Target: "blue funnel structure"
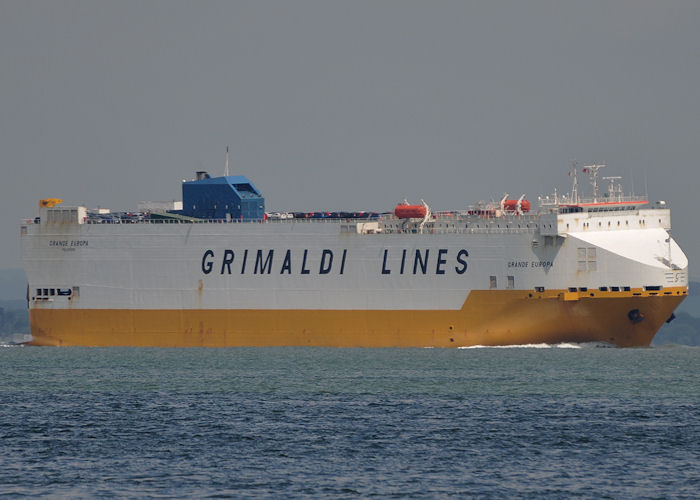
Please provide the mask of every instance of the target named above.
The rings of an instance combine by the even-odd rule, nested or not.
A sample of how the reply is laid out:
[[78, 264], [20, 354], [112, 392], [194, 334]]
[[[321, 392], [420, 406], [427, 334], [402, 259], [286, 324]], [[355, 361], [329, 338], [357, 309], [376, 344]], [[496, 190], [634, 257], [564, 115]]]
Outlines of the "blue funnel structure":
[[197, 179], [182, 183], [183, 207], [182, 214], [191, 217], [206, 219], [225, 219], [250, 221], [263, 219], [265, 207], [264, 198], [251, 182], [245, 176], [226, 176], [211, 178], [207, 172], [197, 172]]

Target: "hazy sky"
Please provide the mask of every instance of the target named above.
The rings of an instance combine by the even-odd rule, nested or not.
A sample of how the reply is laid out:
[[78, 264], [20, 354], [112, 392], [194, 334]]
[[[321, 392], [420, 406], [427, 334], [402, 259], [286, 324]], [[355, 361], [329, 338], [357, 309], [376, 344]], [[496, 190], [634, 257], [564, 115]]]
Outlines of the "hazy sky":
[[535, 200], [539, 194], [569, 190], [569, 161], [608, 162], [607, 174], [625, 176], [626, 187], [669, 202], [673, 209], [673, 233], [691, 260], [691, 275], [700, 277], [700, 168], [700, 1], [645, 0], [603, 1], [298, 1], [0, 1], [0, 268], [19, 267], [19, 219], [35, 216], [40, 197], [62, 197], [67, 203], [133, 210], [139, 201], [180, 199], [180, 182], [200, 169], [223, 175], [225, 146], [231, 145], [232, 173], [249, 176], [265, 196], [268, 210], [389, 210], [399, 201], [424, 199], [436, 209], [455, 209], [508, 192]]

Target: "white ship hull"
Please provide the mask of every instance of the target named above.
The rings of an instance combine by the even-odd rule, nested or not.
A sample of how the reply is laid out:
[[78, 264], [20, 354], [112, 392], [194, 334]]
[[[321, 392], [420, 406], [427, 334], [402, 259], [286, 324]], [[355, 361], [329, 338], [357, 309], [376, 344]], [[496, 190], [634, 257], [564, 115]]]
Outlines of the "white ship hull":
[[293, 221], [246, 223], [155, 223], [121, 224], [46, 223], [22, 225], [22, 252], [29, 283], [30, 313], [34, 343], [53, 345], [317, 345], [348, 346], [454, 346], [600, 340], [620, 345], [646, 345], [687, 293], [687, 258], [666, 230], [671, 226], [668, 209], [648, 209], [606, 214], [555, 214], [487, 219], [480, 217], [439, 217], [421, 230], [405, 231], [399, 221], [389, 218], [376, 222], [338, 221]]

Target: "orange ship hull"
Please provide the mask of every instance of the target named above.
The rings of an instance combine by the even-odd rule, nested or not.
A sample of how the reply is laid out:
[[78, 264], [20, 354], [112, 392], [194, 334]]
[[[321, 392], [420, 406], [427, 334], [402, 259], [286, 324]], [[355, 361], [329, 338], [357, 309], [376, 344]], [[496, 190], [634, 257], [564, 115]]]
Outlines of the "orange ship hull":
[[648, 346], [658, 330], [687, 295], [687, 287], [674, 287], [656, 291], [634, 289], [624, 292], [569, 292], [562, 290], [548, 290], [540, 293], [520, 290], [476, 290], [471, 292], [460, 310], [205, 310], [31, 309], [32, 345], [53, 346], [148, 346], [171, 347], [294, 346], [362, 347], [458, 347], [480, 345], [490, 346], [547, 343], [602, 341], [623, 347]]

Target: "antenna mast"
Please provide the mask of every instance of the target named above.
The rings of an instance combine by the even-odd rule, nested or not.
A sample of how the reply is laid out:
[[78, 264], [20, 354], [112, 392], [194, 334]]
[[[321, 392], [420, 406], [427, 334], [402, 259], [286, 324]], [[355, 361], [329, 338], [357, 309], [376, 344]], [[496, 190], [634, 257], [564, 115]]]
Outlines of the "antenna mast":
[[572, 163], [572, 174], [570, 171], [570, 175], [573, 175], [573, 182], [571, 196], [572, 194], [572, 204], [579, 204], [578, 193], [577, 168], [577, 162], [574, 160]]
[[225, 171], [225, 176], [229, 176], [229, 146], [227, 146], [226, 149]]
[[605, 168], [606, 166], [604, 163], [599, 165], [592, 165], [584, 167], [583, 171], [591, 175], [591, 183], [593, 187], [593, 202], [597, 204], [597, 176], [599, 168]]
[[615, 187], [615, 181], [621, 179], [621, 176], [611, 176], [607, 177], [603, 177], [603, 180], [609, 180], [610, 182], [608, 197], [613, 200], [617, 194], [618, 197], [618, 201], [622, 201], [621, 183], [618, 183], [618, 188], [617, 193]]

